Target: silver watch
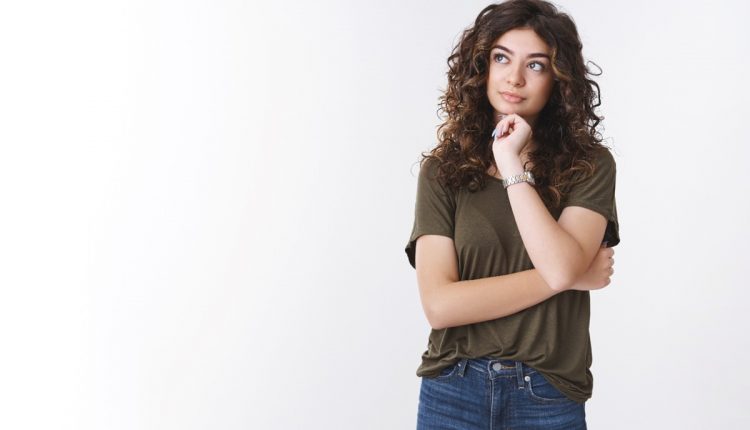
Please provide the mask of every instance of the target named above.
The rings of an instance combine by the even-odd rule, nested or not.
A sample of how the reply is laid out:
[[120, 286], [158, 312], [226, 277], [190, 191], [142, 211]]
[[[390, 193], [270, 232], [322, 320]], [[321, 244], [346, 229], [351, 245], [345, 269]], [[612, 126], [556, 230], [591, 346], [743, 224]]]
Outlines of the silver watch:
[[532, 173], [529, 171], [524, 171], [523, 173], [506, 178], [502, 179], [502, 183], [505, 189], [511, 185], [516, 184], [522, 182], [527, 182], [534, 185], [535, 183]]

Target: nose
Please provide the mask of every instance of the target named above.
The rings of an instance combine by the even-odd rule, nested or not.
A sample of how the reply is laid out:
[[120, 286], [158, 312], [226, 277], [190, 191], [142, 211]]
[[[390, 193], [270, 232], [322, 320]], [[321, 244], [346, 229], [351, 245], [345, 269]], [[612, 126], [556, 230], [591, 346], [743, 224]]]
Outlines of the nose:
[[506, 78], [507, 82], [514, 87], [523, 85], [524, 79], [522, 70], [522, 66], [512, 66], [508, 68], [508, 74]]

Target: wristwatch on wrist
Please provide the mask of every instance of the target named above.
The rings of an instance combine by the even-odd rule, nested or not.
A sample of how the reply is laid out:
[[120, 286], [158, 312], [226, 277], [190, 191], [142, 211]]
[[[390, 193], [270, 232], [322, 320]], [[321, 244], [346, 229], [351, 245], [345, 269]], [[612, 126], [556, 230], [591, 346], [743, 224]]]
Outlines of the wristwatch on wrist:
[[504, 188], [508, 188], [511, 185], [516, 184], [522, 182], [527, 182], [534, 185], [535, 183], [532, 173], [529, 171], [524, 171], [523, 173], [509, 177], [510, 178], [503, 178], [502, 181]]

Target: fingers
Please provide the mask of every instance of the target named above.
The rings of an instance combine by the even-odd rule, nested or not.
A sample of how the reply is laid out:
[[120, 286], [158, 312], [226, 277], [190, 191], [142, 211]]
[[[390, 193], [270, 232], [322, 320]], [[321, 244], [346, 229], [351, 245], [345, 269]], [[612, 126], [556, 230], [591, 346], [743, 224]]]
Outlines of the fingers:
[[614, 250], [611, 248], [606, 248], [601, 251], [602, 257], [607, 259], [608, 261], [613, 263], [614, 261], [614, 257], [613, 259], [614, 254]]
[[609, 282], [609, 277], [613, 276], [614, 270], [613, 266], [614, 264], [614, 257], [613, 259], [614, 251], [612, 248], [601, 248], [597, 260], [597, 266], [601, 272], [598, 272], [604, 277], [606, 277], [605, 281]]
[[492, 134], [493, 138], [498, 139], [504, 136], [509, 127], [506, 121], [504, 120], [508, 117], [506, 116], [497, 124], [495, 129]]
[[501, 138], [503, 134], [502, 131], [502, 126], [504, 125], [503, 121], [507, 115], [503, 114], [499, 114], [496, 118], [496, 125], [494, 131], [493, 129], [492, 137], [495, 139]]
[[602, 247], [598, 250], [597, 257], [604, 258], [608, 259], [613, 257], [615, 251], [611, 248]]
[[492, 135], [493, 138], [498, 139], [505, 135], [510, 129], [511, 125], [515, 125], [515, 124], [520, 117], [516, 114], [499, 114], [498, 117], [499, 119], [493, 132]]

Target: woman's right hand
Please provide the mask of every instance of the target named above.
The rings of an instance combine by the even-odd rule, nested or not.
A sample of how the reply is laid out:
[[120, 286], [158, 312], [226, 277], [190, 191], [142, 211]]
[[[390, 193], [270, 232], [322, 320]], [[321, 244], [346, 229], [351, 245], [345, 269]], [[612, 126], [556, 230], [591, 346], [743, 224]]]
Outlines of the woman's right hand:
[[610, 284], [610, 278], [614, 272], [613, 266], [614, 262], [613, 256], [614, 252], [613, 248], [607, 248], [603, 244], [595, 256], [593, 261], [585, 273], [578, 278], [570, 288], [572, 290], [579, 290], [584, 291], [601, 289]]

